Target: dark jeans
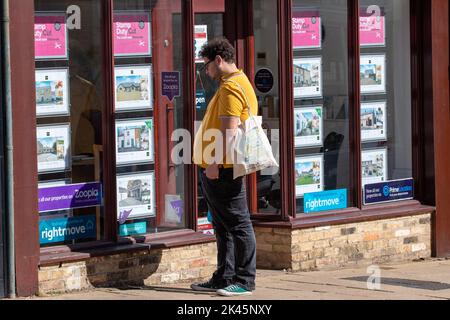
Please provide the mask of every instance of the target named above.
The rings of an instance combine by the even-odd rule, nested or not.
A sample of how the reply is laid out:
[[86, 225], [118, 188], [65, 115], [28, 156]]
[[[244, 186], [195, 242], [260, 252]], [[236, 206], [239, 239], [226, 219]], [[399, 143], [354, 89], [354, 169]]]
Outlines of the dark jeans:
[[212, 278], [216, 284], [225, 286], [232, 283], [236, 283], [249, 290], [255, 290], [256, 262], [256, 240], [247, 204], [246, 193], [243, 176], [233, 180], [233, 169], [220, 169], [219, 180], [211, 180], [206, 177], [205, 170], [201, 168], [201, 181], [202, 189], [213, 218], [213, 224], [216, 234], [218, 255], [217, 256], [217, 269]]

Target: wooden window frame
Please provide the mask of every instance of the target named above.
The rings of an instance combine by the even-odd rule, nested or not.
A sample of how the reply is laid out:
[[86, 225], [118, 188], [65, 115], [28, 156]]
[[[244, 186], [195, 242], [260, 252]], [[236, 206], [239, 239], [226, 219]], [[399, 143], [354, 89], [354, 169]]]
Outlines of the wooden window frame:
[[[406, 201], [380, 206], [363, 206], [362, 188], [361, 157], [361, 134], [359, 125], [350, 126], [350, 161], [349, 165], [350, 181], [348, 196], [350, 204], [354, 202], [355, 206], [342, 210], [322, 213], [313, 215], [325, 223], [330, 216], [330, 223], [336, 220], [347, 221], [349, 216], [357, 212], [364, 213], [376, 208], [382, 218], [386, 212], [392, 212], [392, 208], [397, 208], [401, 212], [405, 206], [422, 211], [422, 203], [426, 205], [433, 205], [434, 201], [425, 190], [434, 190], [434, 177], [426, 174], [426, 163], [428, 163], [430, 151], [425, 142], [431, 140], [424, 128], [424, 105], [422, 96], [424, 85], [421, 68], [424, 62], [423, 52], [420, 45], [425, 37], [425, 31], [421, 27], [424, 17], [421, 13], [424, 8], [423, 0], [410, 0], [411, 52], [412, 106], [412, 132], [413, 176], [415, 183], [418, 187], [414, 201]], [[294, 106], [292, 88], [292, 66], [293, 62], [291, 21], [293, 0], [278, 0], [279, 38], [280, 102], [280, 139], [284, 142], [280, 144], [281, 196], [282, 208], [280, 216], [255, 213], [251, 216], [257, 221], [290, 221], [296, 224], [310, 220], [310, 216], [296, 213], [294, 168], [295, 158], [292, 121]], [[349, 122], [358, 125], [360, 121], [360, 88], [359, 71], [360, 59], [359, 30], [360, 0], [348, 0], [348, 43], [349, 87]], [[256, 183], [252, 183], [249, 190], [256, 189]], [[250, 191], [249, 195], [255, 194]]]

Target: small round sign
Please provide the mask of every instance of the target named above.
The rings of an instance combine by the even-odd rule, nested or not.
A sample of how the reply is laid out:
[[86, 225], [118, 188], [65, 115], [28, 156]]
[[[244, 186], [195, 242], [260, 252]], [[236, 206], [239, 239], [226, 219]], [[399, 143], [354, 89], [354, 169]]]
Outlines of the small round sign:
[[255, 85], [257, 90], [262, 93], [267, 93], [271, 91], [273, 87], [274, 83], [274, 78], [272, 72], [268, 69], [264, 68], [259, 70], [258, 70], [255, 75]]

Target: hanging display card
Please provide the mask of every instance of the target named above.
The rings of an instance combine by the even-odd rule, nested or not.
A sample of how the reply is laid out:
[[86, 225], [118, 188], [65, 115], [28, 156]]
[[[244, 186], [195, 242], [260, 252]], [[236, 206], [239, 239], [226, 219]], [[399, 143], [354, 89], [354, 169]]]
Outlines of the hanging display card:
[[322, 146], [323, 126], [323, 109], [320, 105], [316, 107], [302, 108], [296, 108], [294, 111], [294, 127], [295, 147], [303, 147]]
[[293, 48], [298, 49], [321, 48], [321, 19], [318, 11], [294, 11], [292, 19], [292, 34]]
[[365, 94], [376, 93], [386, 93], [386, 65], [385, 63], [386, 59], [385, 55], [362, 55], [360, 65], [360, 73], [361, 93]]
[[149, 13], [141, 12], [132, 13], [128, 12], [116, 12], [114, 15], [113, 33], [114, 37], [114, 54], [116, 57], [131, 56], [147, 56], [151, 55], [151, 22]]
[[385, 46], [386, 42], [385, 18], [382, 8], [380, 14], [372, 13], [367, 13], [367, 9], [362, 9], [360, 15], [360, 43], [362, 47]]
[[66, 17], [65, 13], [54, 13], [50, 14], [38, 13], [35, 16], [34, 34], [35, 42], [35, 59], [68, 59], [68, 38], [66, 21]]
[[379, 101], [381, 102], [361, 103], [361, 139], [363, 142], [372, 141], [386, 140], [387, 135], [386, 130], [386, 101]]
[[120, 224], [124, 224], [127, 220], [140, 218], [151, 217], [155, 216], [155, 200], [154, 175], [153, 171], [148, 173], [139, 173], [127, 175], [117, 176], [117, 217]]
[[312, 57], [310, 58], [306, 58], [294, 59], [294, 64], [293, 68], [294, 76], [293, 74], [294, 86], [294, 98], [305, 98], [322, 97], [322, 57]]
[[143, 162], [151, 162], [154, 160], [153, 145], [153, 119], [145, 119], [121, 121], [117, 121], [116, 126], [116, 154], [117, 164], [125, 164]]
[[324, 178], [323, 157], [321, 154], [316, 156], [302, 157], [296, 158], [295, 163], [295, 174], [296, 196], [301, 197], [307, 193], [319, 192], [324, 190], [324, 186], [323, 184]]
[[115, 107], [117, 111], [121, 111], [141, 109], [152, 109], [152, 80], [151, 76], [152, 70], [152, 66], [132, 66], [130, 67], [115, 67]]
[[64, 115], [69, 114], [69, 86], [68, 69], [50, 69], [48, 70], [36, 70], [35, 78], [36, 90], [36, 112], [37, 116], [60, 115]]
[[373, 150], [367, 150], [362, 152], [362, 179], [363, 185], [376, 183], [383, 182], [387, 181], [387, 149], [375, 149]]
[[38, 168], [38, 172], [57, 171], [61, 171], [69, 168], [70, 156], [70, 148], [69, 125], [60, 125], [56, 126], [47, 126], [37, 127], [37, 146]]

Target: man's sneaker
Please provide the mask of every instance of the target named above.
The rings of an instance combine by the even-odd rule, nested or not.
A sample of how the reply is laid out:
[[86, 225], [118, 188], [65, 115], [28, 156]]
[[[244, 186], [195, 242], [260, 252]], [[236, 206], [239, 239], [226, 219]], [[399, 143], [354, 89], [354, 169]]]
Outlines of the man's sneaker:
[[231, 297], [232, 296], [238, 296], [251, 295], [252, 293], [252, 291], [250, 291], [238, 285], [235, 284], [233, 285], [228, 286], [225, 288], [217, 290], [217, 294], [223, 296]]
[[191, 285], [191, 289], [195, 291], [208, 292], [215, 292], [219, 289], [223, 288], [223, 286], [218, 286], [213, 283], [211, 278], [211, 280], [207, 281], [208, 282], [193, 284]]

